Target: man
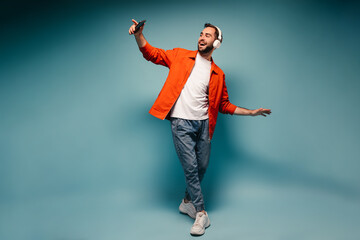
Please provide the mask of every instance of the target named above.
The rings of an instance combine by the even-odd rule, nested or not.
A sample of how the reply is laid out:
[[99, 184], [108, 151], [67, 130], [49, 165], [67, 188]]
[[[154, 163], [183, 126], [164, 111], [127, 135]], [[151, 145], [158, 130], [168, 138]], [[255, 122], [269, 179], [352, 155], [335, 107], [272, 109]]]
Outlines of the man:
[[184, 171], [186, 182], [185, 196], [179, 207], [179, 211], [196, 219], [190, 231], [191, 235], [202, 235], [210, 224], [209, 218], [204, 206], [204, 202], [200, 184], [203, 178], [209, 162], [211, 140], [215, 127], [218, 113], [255, 116], [270, 114], [271, 110], [262, 108], [251, 110], [235, 106], [229, 100], [225, 80], [225, 76], [221, 69], [215, 64], [212, 58], [213, 51], [221, 45], [222, 35], [219, 28], [211, 24], [206, 23], [198, 41], [198, 51], [193, 51], [177, 48], [170, 50], [165, 50], [153, 47], [146, 40], [142, 32], [144, 25], [135, 32], [138, 22], [132, 19], [133, 23], [129, 30], [130, 35], [134, 34], [137, 43], [145, 59], [169, 68], [169, 74], [163, 87], [150, 111], [157, 118], [170, 120], [174, 145]]

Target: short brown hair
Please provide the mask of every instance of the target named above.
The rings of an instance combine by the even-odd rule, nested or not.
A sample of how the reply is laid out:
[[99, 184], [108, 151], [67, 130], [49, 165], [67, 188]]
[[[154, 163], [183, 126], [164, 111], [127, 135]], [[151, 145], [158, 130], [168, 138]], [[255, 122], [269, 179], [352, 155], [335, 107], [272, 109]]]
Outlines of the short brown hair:
[[[215, 29], [215, 35], [216, 39], [219, 39], [219, 33], [220, 35], [218, 28], [216, 26], [209, 23], [205, 23], [204, 26], [204, 28], [210, 27]], [[222, 33], [221, 36], [221, 43], [223, 39]]]

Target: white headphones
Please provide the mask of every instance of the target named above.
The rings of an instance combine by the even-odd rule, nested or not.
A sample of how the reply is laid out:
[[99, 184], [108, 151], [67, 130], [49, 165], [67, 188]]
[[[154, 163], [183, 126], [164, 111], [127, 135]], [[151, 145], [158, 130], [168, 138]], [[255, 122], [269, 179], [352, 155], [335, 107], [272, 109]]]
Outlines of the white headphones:
[[220, 47], [221, 46], [222, 36], [221, 30], [216, 26], [215, 26], [217, 29], [219, 33], [218, 35], [218, 39], [216, 39], [213, 43], [213, 47], [216, 49]]

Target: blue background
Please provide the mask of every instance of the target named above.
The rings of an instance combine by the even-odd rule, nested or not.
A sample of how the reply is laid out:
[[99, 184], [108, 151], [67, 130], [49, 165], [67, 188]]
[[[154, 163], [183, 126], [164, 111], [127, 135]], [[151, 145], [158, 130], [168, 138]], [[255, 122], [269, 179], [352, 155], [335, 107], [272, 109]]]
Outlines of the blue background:
[[163, 1], [125, 3], [112, 1], [4, 1], [1, 6], [0, 61], [0, 239], [190, 239], [191, 218], [178, 214], [177, 208], [184, 191], [183, 173], [174, 150], [169, 123], [152, 117], [148, 112], [167, 77], [168, 69], [148, 62], [142, 58], [133, 36], [127, 35], [132, 19], [148, 19], [143, 34], [153, 46], [169, 49], [176, 47], [196, 49], [197, 39], [206, 21], [221, 27], [224, 37], [223, 45], [213, 55], [215, 61], [225, 72], [231, 103], [247, 108], [270, 107], [273, 113], [268, 118], [220, 115], [213, 140], [210, 164], [203, 186], [206, 204], [212, 224], [203, 239], [358, 239], [360, 215], [360, 126], [360, 94], [360, 25], [359, 4], [351, 1], [192, 1], [173, 2]]

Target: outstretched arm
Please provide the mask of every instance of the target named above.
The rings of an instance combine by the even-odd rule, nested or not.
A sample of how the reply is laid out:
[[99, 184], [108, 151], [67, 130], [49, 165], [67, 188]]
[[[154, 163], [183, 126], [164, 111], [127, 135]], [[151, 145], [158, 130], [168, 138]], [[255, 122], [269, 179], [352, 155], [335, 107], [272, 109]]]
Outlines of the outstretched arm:
[[143, 56], [146, 60], [150, 61], [156, 64], [162, 65], [170, 68], [172, 62], [176, 56], [178, 49], [176, 51], [175, 49], [171, 50], [166, 50], [159, 48], [154, 47], [149, 44], [142, 33], [145, 24], [139, 28], [139, 30], [135, 33], [136, 26], [138, 25], [138, 22], [133, 19], [132, 20], [133, 24], [129, 29], [129, 35], [134, 35], [138, 46], [140, 51], [142, 52]]
[[239, 107], [231, 103], [230, 103], [228, 95], [227, 88], [225, 82], [225, 75], [223, 76], [224, 86], [222, 92], [222, 94], [219, 111], [222, 113], [227, 114], [241, 115], [254, 116], [261, 115], [265, 117], [266, 117], [266, 114], [271, 114], [271, 110], [270, 109], [258, 108], [260, 109], [251, 110], [244, 108]]
[[253, 110], [250, 110], [245, 108], [237, 107], [235, 110], [234, 114], [237, 115], [243, 115], [254, 116], [261, 115], [265, 117], [267, 116], [265, 115], [270, 115], [271, 113], [271, 109], [267, 109], [261, 108]]
[[142, 33], [143, 29], [145, 25], [145, 23], [135, 34], [135, 28], [138, 23], [136, 20], [132, 19], [133, 24], [129, 29], [129, 35], [134, 35], [137, 43], [139, 47], [140, 48], [145, 46], [147, 41]]

